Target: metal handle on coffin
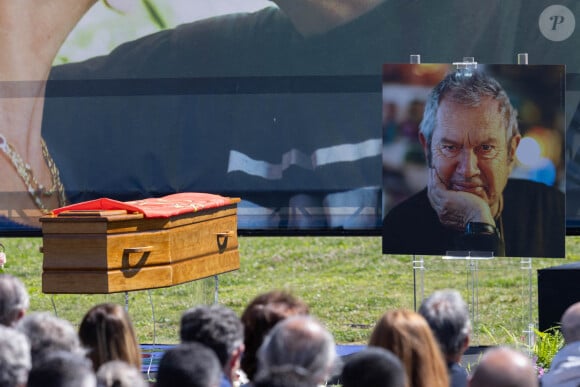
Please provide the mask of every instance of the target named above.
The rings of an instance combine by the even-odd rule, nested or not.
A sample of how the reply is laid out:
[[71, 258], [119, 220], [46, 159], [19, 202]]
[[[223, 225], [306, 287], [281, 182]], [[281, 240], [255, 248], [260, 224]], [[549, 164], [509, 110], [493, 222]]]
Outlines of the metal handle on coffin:
[[226, 250], [228, 242], [229, 237], [233, 237], [235, 235], [233, 231], [225, 231], [223, 232], [217, 232], [216, 235], [217, 242], [218, 248], [219, 253], [222, 253]]
[[[153, 249], [153, 246], [143, 246], [141, 247], [137, 247], [127, 248], [123, 249], [122, 262], [122, 266], [121, 271], [125, 278], [131, 278], [138, 274], [143, 266], [144, 266], [151, 253]], [[138, 262], [132, 265], [128, 256], [133, 253], [142, 254]]]
[[150, 252], [153, 250], [153, 246], [144, 246], [142, 247], [138, 247], [126, 248], [124, 249], [124, 253], [143, 253]]

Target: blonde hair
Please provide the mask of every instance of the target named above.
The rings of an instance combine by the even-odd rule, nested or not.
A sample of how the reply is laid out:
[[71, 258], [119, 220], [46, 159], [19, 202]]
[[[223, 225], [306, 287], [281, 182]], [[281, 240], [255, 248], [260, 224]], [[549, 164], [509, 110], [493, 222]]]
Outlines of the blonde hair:
[[410, 387], [449, 387], [447, 367], [439, 347], [429, 326], [424, 318], [416, 312], [404, 309], [397, 309], [386, 312], [378, 321], [370, 337], [369, 346], [381, 347], [392, 351], [402, 362], [405, 369]]
[[104, 363], [114, 360], [121, 360], [141, 370], [141, 353], [131, 320], [127, 312], [119, 305], [111, 303], [104, 303], [95, 306], [88, 311], [82, 319], [79, 329], [79, 336], [82, 344], [87, 348], [88, 352], [87, 356], [92, 360], [95, 371]]

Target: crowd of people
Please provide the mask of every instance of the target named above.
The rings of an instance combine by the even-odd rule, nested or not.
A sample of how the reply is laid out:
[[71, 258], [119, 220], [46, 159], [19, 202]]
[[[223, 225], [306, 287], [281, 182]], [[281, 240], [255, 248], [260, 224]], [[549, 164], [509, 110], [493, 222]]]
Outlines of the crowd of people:
[[424, 300], [417, 312], [405, 309], [387, 310], [377, 321], [369, 338], [368, 345], [352, 354], [338, 357], [333, 335], [320, 320], [312, 315], [306, 303], [288, 292], [275, 290], [259, 295], [248, 304], [240, 317], [231, 309], [220, 304], [196, 306], [182, 312], [178, 335], [179, 343], [163, 352], [154, 381], [141, 374], [141, 351], [130, 316], [122, 306], [110, 303], [97, 304], [86, 312], [77, 330], [73, 324], [50, 313], [29, 310], [29, 294], [23, 282], [10, 274], [0, 274], [0, 387], [147, 387], [229, 387], [236, 386], [259, 387], [314, 387], [326, 385], [339, 385], [343, 387], [485, 387], [577, 386], [580, 382], [580, 365], [576, 359], [580, 328], [580, 303], [571, 306], [562, 317], [562, 328], [567, 344], [556, 358], [554, 370], [539, 378], [531, 359], [517, 349], [501, 346], [489, 348], [469, 371], [461, 365], [462, 356], [469, 346], [471, 329], [468, 306], [456, 290], [437, 290]]

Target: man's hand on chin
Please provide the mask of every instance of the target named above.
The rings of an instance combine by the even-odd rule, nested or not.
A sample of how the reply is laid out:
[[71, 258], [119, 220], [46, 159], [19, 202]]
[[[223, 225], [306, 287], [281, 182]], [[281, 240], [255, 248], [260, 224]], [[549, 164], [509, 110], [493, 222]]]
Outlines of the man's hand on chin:
[[495, 227], [495, 222], [488, 204], [480, 197], [474, 194], [467, 192], [449, 190], [440, 178], [434, 168], [429, 168], [428, 197], [431, 205], [437, 214], [441, 223], [446, 227], [462, 231], [464, 230], [468, 222], [478, 222], [490, 224]]

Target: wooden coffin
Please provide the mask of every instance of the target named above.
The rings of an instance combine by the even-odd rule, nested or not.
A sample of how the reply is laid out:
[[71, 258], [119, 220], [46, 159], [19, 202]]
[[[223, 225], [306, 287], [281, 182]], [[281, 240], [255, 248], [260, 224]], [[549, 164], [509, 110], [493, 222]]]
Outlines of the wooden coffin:
[[145, 218], [141, 213], [128, 213], [124, 210], [70, 211], [42, 217], [43, 256], [42, 292], [47, 293], [64, 293], [79, 294], [110, 293], [167, 287], [239, 269], [240, 265], [237, 234], [237, 198], [230, 198], [230, 205], [164, 218]]

